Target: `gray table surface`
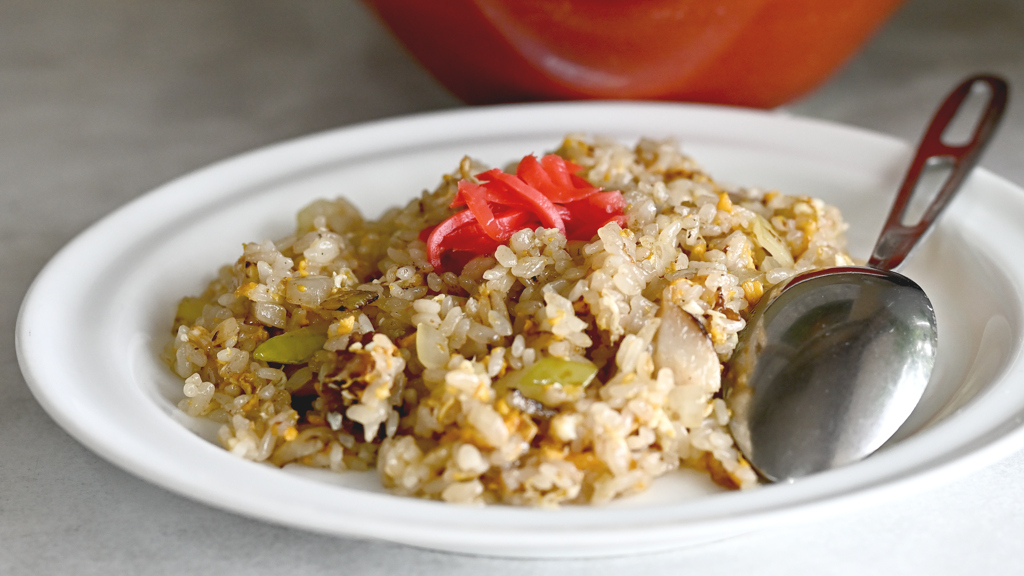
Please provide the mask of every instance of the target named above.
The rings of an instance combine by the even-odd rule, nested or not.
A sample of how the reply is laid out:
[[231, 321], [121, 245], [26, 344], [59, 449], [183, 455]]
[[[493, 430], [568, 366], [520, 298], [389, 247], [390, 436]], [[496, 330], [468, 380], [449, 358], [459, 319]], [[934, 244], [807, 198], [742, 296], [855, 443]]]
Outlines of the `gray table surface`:
[[[335, 538], [272, 525], [212, 509], [139, 480], [86, 450], [52, 421], [32, 398], [18, 367], [13, 343], [18, 306], [34, 275], [59, 248], [103, 215], [171, 178], [242, 151], [292, 137], [372, 119], [462, 106], [406, 55], [362, 6], [350, 0], [0, 0], [0, 398], [0, 574], [264, 574], [290, 572], [373, 574], [575, 574], [648, 573], [858, 574], [865, 573], [997, 574], [1019, 572], [1024, 531], [1024, 453], [943, 486], [887, 504], [673, 552], [604, 560], [524, 561], [469, 557], [421, 550], [383, 542]], [[1014, 0], [911, 0], [853, 62], [821, 89], [787, 108], [794, 113], [858, 125], [914, 141], [941, 96], [964, 75], [981, 70], [999, 72], [1024, 89], [1024, 3]], [[1024, 106], [1018, 98], [982, 164], [1018, 184], [1024, 184]]]

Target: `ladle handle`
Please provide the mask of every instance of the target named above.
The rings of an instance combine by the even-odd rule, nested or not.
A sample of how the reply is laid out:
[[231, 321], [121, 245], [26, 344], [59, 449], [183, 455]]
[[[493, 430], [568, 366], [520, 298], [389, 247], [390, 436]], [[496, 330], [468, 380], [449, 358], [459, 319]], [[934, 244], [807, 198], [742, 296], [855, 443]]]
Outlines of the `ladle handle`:
[[[975, 165], [999, 122], [1006, 106], [1009, 87], [1004, 79], [990, 75], [979, 75], [967, 79], [949, 94], [934, 116], [921, 141], [868, 263], [870, 267], [891, 271], [899, 266], [954, 196], [965, 178]], [[909, 226], [903, 224], [904, 213], [916, 189], [923, 170], [933, 158], [952, 164], [947, 179], [918, 222]], [[943, 143], [943, 134], [964, 103], [971, 90], [978, 83], [985, 83], [989, 89], [989, 98], [984, 110], [976, 122], [972, 137], [967, 143], [954, 146]]]

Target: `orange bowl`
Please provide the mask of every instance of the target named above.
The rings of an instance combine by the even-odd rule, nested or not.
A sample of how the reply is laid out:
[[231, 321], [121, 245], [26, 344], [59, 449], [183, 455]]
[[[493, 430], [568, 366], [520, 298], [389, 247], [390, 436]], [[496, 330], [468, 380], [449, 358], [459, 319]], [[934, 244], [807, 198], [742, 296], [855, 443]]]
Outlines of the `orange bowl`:
[[364, 0], [408, 49], [449, 91], [470, 104], [542, 100], [589, 99], [645, 99], [719, 103], [767, 108], [786, 103], [813, 89], [846, 62], [899, 6], [903, 0], [449, 0], [434, 2], [397, 0]]

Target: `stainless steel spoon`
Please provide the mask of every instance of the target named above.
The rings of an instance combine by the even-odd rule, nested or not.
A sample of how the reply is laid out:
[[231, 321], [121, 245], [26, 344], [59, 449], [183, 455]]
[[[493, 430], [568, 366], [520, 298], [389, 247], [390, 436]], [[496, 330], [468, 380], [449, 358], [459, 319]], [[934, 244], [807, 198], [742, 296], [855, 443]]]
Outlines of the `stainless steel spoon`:
[[[974, 76], [956, 88], [937, 111], [925, 133], [866, 267], [837, 267], [800, 274], [766, 294], [756, 306], [723, 373], [723, 395], [732, 413], [731, 430], [741, 451], [761, 475], [771, 481], [784, 481], [858, 461], [876, 451], [905, 422], [919, 401], [932, 372], [937, 345], [936, 322], [931, 302], [915, 282], [891, 270], [900, 265], [954, 196], [996, 128], [1007, 102], [1007, 83], [995, 76]], [[967, 144], [949, 145], [943, 142], [944, 134], [974, 86], [988, 85], [988, 102]], [[937, 162], [949, 163], [950, 171], [944, 184], [916, 224], [903, 225], [904, 216], [925, 166]]]

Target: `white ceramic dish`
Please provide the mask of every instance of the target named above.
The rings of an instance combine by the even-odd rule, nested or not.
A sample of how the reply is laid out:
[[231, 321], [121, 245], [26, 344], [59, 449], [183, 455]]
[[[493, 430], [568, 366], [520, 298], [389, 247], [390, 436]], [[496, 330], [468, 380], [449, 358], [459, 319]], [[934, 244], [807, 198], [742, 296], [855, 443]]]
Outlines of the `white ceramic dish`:
[[436, 184], [467, 153], [493, 165], [555, 147], [565, 133], [585, 131], [631, 142], [640, 136], [674, 137], [719, 180], [822, 197], [840, 206], [852, 226], [849, 236], [854, 254], [866, 257], [911, 152], [906, 143], [856, 129], [772, 113], [669, 104], [587, 103], [478, 108], [378, 122], [300, 139], [240, 156], [179, 179], [132, 202], [87, 230], [53, 258], [30, 288], [18, 319], [17, 344], [22, 370], [36, 398], [62, 427], [102, 457], [158, 485], [208, 504], [269, 521], [344, 536], [373, 537], [438, 549], [510, 556], [575, 556], [619, 554], [676, 547], [758, 529], [782, 521], [796, 521], [920, 489], [978, 468], [1024, 445], [1024, 368], [1021, 364], [1022, 306], [1017, 286], [1024, 286], [1024, 266], [1014, 248], [1024, 242], [1024, 191], [981, 169], [974, 174], [951, 210], [903, 271], [923, 286], [936, 305], [940, 334], [939, 364], [921, 405], [890, 445], [864, 462], [793, 483], [739, 493], [720, 493], [700, 476], [682, 473], [659, 480], [648, 493], [601, 508], [568, 507], [556, 512], [502, 507], [468, 508], [383, 494], [373, 474], [332, 475], [304, 469], [281, 470], [238, 459], [200, 436], [210, 431], [176, 411], [182, 384], [158, 360], [178, 297], [200, 292], [218, 267], [237, 258], [242, 242], [282, 236], [291, 229], [297, 209], [316, 197], [345, 195], [370, 216]]

